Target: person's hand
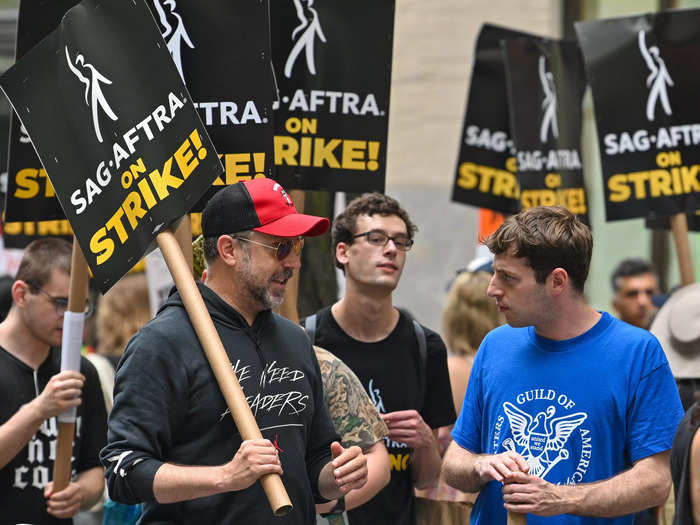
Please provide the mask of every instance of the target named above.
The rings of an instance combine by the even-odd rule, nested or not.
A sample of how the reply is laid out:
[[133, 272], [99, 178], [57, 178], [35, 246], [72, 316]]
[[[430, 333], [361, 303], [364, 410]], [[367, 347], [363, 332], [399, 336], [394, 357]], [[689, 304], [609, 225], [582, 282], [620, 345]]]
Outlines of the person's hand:
[[493, 481], [503, 482], [515, 472], [525, 473], [529, 472], [529, 466], [524, 458], [512, 450], [495, 455], [487, 455], [479, 456], [474, 462], [474, 468], [477, 474], [483, 483], [487, 483]]
[[547, 482], [539, 477], [521, 472], [512, 472], [505, 480], [502, 490], [506, 510], [512, 512], [533, 514], [543, 516], [552, 516], [567, 513], [561, 493], [561, 487]]
[[47, 501], [47, 512], [55, 517], [64, 519], [73, 517], [79, 512], [82, 502], [82, 495], [80, 485], [74, 482], [70, 482], [68, 486], [62, 490], [54, 492], [53, 487], [53, 482], [49, 482], [44, 489], [44, 496]]
[[334, 499], [326, 503], [318, 504], [316, 504], [316, 513], [319, 514], [326, 514], [331, 512], [337, 503], [338, 499]]
[[278, 452], [270, 441], [266, 439], [244, 440], [232, 460], [224, 466], [225, 486], [231, 491], [242, 490], [249, 487], [262, 476], [268, 474], [282, 474], [283, 470], [278, 456]]
[[76, 407], [82, 403], [80, 397], [85, 378], [80, 372], [70, 371], [63, 371], [51, 377], [49, 381], [39, 396], [32, 401], [42, 420], [44, 420], [57, 415], [72, 407]]
[[344, 495], [351, 490], [361, 488], [367, 481], [368, 470], [367, 467], [367, 461], [360, 447], [354, 446], [345, 449], [337, 442], [333, 442], [331, 446], [333, 474], [336, 486]]
[[406, 410], [404, 411], [396, 411], [380, 415], [386, 424], [389, 430], [389, 437], [391, 440], [403, 443], [412, 448], [417, 449], [436, 446], [432, 430], [424, 421], [419, 413], [415, 410]]

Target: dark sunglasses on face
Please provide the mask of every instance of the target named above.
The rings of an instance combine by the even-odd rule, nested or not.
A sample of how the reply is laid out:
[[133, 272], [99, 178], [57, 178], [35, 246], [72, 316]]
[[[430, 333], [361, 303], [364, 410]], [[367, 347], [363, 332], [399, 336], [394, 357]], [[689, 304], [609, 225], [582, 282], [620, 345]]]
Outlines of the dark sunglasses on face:
[[[46, 296], [53, 305], [56, 311], [57, 315], [63, 315], [67, 310], [69, 301], [67, 297], [57, 296], [53, 296], [47, 292], [34, 281], [26, 281], [27, 285], [32, 289]], [[89, 301], [86, 301], [85, 309], [83, 313], [86, 315], [90, 314], [92, 309]]]
[[368, 243], [377, 246], [385, 246], [390, 240], [393, 241], [396, 248], [402, 251], [409, 251], [415, 242], [405, 235], [398, 235], [393, 237], [380, 230], [370, 230], [370, 231], [355, 235], [351, 238], [354, 239], [361, 237], [366, 237]]
[[301, 237], [286, 239], [273, 244], [266, 244], [246, 238], [234, 235], [229, 235], [234, 239], [255, 244], [274, 250], [277, 260], [282, 261], [293, 252], [298, 256], [299, 256], [303, 248], [304, 243], [304, 239]]

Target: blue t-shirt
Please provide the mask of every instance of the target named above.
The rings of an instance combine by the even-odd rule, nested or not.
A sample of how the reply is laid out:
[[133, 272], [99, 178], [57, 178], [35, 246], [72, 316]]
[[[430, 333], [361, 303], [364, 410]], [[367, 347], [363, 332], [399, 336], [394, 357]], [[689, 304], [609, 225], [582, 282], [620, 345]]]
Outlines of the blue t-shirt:
[[[609, 478], [632, 466], [633, 462], [671, 448], [675, 431], [683, 413], [677, 390], [666, 358], [656, 338], [647, 331], [631, 326], [603, 313], [597, 324], [582, 335], [569, 340], [555, 341], [537, 335], [533, 327], [515, 328], [505, 325], [487, 334], [476, 356], [463, 406], [452, 434], [458, 444], [471, 452], [493, 454], [514, 450], [525, 458], [530, 466], [530, 473], [556, 484], [588, 483]], [[471, 515], [471, 524], [506, 524], [506, 518], [500, 483], [493, 481], [482, 489]], [[633, 524], [633, 516], [611, 519], [586, 518], [566, 515], [547, 517], [528, 515], [528, 524]]]

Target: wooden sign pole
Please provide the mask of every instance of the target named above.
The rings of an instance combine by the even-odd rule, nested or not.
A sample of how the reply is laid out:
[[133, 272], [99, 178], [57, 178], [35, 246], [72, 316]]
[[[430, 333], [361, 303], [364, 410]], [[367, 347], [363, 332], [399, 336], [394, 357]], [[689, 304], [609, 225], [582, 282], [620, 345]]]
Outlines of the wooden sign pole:
[[[193, 278], [192, 267], [186, 261], [171, 229], [169, 229], [157, 234], [157, 242], [176, 285], [197, 335], [239, 432], [244, 440], [263, 438], [221, 341]], [[280, 477], [275, 474], [264, 475], [260, 480], [275, 516], [284, 516], [292, 510], [292, 505]]]
[[513, 512], [508, 512], [507, 525], [526, 525], [526, 514], [522, 514]]
[[695, 282], [693, 264], [689, 246], [687, 216], [682, 213], [671, 216], [671, 227], [679, 263], [681, 281], [681, 285], [684, 286]]
[[[88, 265], [76, 238], [74, 236], [72, 252], [68, 305], [68, 312], [84, 314], [87, 296], [89, 274]], [[62, 423], [59, 419], [58, 427], [57, 448], [53, 471], [53, 483], [54, 491], [60, 491], [69, 485], [71, 476], [71, 460], [74, 434], [75, 430], [75, 421]], [[62, 348], [62, 352], [78, 352], [78, 364], [82, 338], [75, 349], [71, 346]], [[66, 324], [64, 320], [64, 332], [66, 329]]]

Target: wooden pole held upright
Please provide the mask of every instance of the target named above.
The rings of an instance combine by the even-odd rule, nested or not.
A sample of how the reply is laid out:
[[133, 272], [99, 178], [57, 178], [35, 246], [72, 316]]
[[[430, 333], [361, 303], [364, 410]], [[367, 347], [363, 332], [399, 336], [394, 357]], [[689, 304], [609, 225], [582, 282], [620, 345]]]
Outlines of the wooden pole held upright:
[[526, 514], [522, 514], [513, 512], [508, 512], [507, 525], [526, 525], [527, 520], [526, 519]]
[[[193, 278], [191, 264], [189, 267], [172, 232], [169, 228], [156, 236], [158, 244], [185, 306], [187, 312], [230, 411], [243, 440], [261, 439], [262, 435], [248, 404], [211, 318]], [[275, 516], [284, 516], [292, 510], [292, 505], [280, 477], [275, 474], [264, 475], [260, 480]]]
[[681, 282], [682, 287], [694, 283], [694, 272], [691, 254], [689, 245], [687, 217], [684, 213], [682, 213], [671, 216], [671, 227], [679, 263]]
[[[68, 312], [84, 313], [87, 296], [89, 273], [88, 265], [76, 238], [74, 236], [72, 252], [68, 305]], [[71, 476], [71, 464], [72, 448], [75, 429], [75, 422], [58, 422], [57, 448], [53, 471], [53, 486], [56, 493], [69, 485]], [[77, 349], [63, 348], [62, 352], [76, 351]], [[81, 348], [77, 348], [78, 353]]]

